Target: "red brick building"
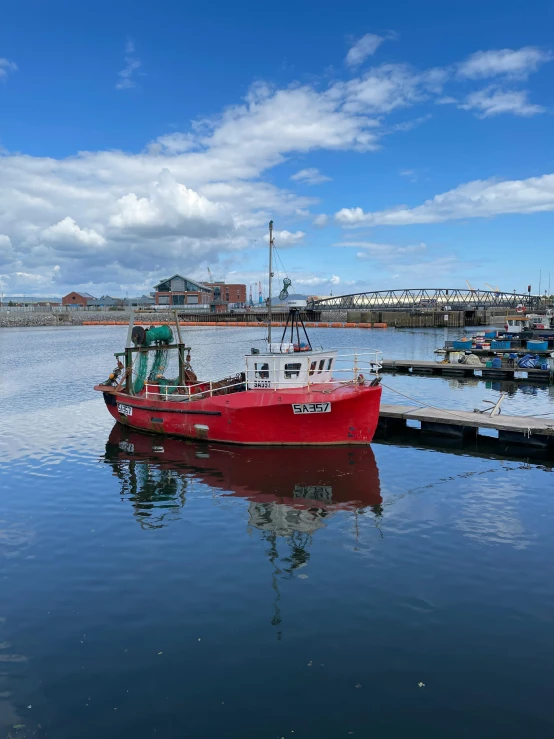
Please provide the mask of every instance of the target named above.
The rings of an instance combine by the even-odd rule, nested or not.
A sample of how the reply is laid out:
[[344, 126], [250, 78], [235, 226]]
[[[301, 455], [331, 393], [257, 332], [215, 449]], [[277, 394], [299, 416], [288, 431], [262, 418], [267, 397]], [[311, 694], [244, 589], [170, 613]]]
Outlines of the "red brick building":
[[87, 307], [91, 301], [97, 300], [90, 294], [83, 292], [84, 293], [72, 292], [62, 297], [62, 305], [66, 306], [70, 306], [72, 305], [76, 306]]
[[212, 288], [214, 299], [219, 298], [226, 303], [232, 303], [246, 304], [247, 299], [246, 294], [246, 285], [242, 284], [230, 284], [223, 282], [216, 282], [212, 283], [205, 283], [207, 287]]
[[214, 302], [218, 306], [216, 310], [221, 311], [221, 304], [229, 305], [246, 304], [246, 285], [236, 284], [228, 284], [224, 282], [202, 283], [177, 274], [155, 285], [155, 300], [157, 305], [177, 306], [194, 305], [213, 306]]

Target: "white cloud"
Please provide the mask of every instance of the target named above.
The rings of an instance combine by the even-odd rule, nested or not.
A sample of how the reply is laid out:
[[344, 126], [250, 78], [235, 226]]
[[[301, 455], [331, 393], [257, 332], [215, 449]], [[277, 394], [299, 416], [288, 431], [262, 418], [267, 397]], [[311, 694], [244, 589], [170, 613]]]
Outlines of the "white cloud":
[[432, 95], [440, 93], [448, 75], [448, 71], [444, 69], [434, 68], [421, 72], [416, 72], [407, 64], [384, 64], [372, 68], [362, 75], [344, 83], [338, 83], [330, 90], [330, 94], [344, 97], [344, 110], [353, 114], [381, 114], [390, 112], [396, 109], [413, 105], [424, 101]]
[[330, 277], [326, 276], [303, 276], [294, 280], [294, 284], [310, 288], [312, 287], [333, 286], [343, 283], [340, 277], [336, 275], [331, 275]]
[[409, 279], [412, 284], [419, 283], [420, 278], [428, 278], [455, 275], [463, 267], [470, 266], [470, 262], [462, 262], [456, 254], [444, 254], [444, 249], [429, 249], [425, 243], [414, 244], [406, 246], [401, 246], [363, 241], [350, 241], [334, 244], [338, 247], [353, 247], [361, 250], [356, 253], [357, 260], [372, 261], [372, 272], [380, 275], [380, 280], [391, 279]]
[[292, 246], [302, 241], [306, 236], [305, 232], [300, 231], [296, 231], [295, 233], [290, 232], [287, 230], [282, 230], [274, 232], [274, 240], [277, 247], [285, 247]]
[[61, 246], [80, 244], [85, 246], [100, 247], [105, 245], [106, 241], [102, 235], [93, 229], [80, 228], [72, 217], [67, 216], [62, 220], [55, 224], [43, 230], [41, 236], [42, 241]]
[[179, 154], [188, 151], [197, 147], [197, 142], [192, 134], [176, 133], [162, 135], [148, 145], [148, 152], [152, 154], [165, 154], [170, 155]]
[[422, 242], [414, 245], [402, 246], [364, 241], [345, 241], [334, 244], [337, 247], [349, 247], [362, 248], [364, 252], [358, 252], [357, 256], [361, 258], [374, 258], [387, 261], [410, 254], [425, 252], [427, 248], [426, 244]]
[[216, 237], [226, 229], [233, 230], [234, 225], [230, 216], [222, 205], [215, 203], [175, 180], [168, 169], [163, 169], [157, 181], [153, 184], [149, 196], [140, 198], [134, 193], [129, 193], [118, 200], [116, 204], [116, 213], [112, 215], [109, 222], [112, 227], [136, 233], [144, 232], [161, 235], [176, 233], [182, 236], [195, 237]]
[[322, 174], [317, 168], [307, 168], [299, 171], [290, 177], [291, 180], [296, 181], [303, 182], [310, 185], [320, 184], [326, 182], [331, 181], [332, 178]]
[[467, 60], [458, 66], [458, 76], [470, 79], [481, 79], [502, 75], [513, 77], [525, 78], [531, 73], [536, 71], [540, 65], [553, 59], [554, 55], [549, 51], [545, 51], [535, 47], [525, 47], [518, 50], [506, 49], [497, 50], [479, 51], [469, 56]]
[[445, 105], [454, 104], [458, 102], [457, 99], [451, 96], [445, 96], [440, 98], [439, 98], [434, 102], [438, 105]]
[[366, 58], [375, 54], [380, 45], [385, 41], [385, 37], [369, 33], [363, 36], [352, 45], [348, 52], [345, 60], [347, 65], [354, 67], [359, 66]]
[[328, 217], [327, 214], [323, 213], [319, 214], [313, 219], [312, 224], [317, 228], [323, 228], [327, 225], [328, 221]]
[[404, 169], [399, 172], [400, 176], [408, 180], [413, 183], [417, 182], [419, 178], [417, 173], [416, 170], [410, 169]]
[[519, 116], [528, 117], [545, 112], [545, 108], [539, 105], [528, 103], [528, 91], [502, 91], [493, 87], [489, 87], [472, 93], [467, 96], [465, 103], [459, 105], [458, 107], [467, 110], [475, 110], [478, 117], [484, 118], [504, 113], [511, 113]]
[[0, 269], [7, 269], [10, 265], [13, 269], [17, 261], [17, 256], [12, 244], [11, 239], [6, 234], [0, 234]]
[[18, 67], [14, 62], [12, 62], [5, 58], [0, 58], [0, 80], [6, 79], [9, 73], [17, 71]]
[[366, 214], [360, 207], [339, 210], [334, 217], [342, 226], [351, 227], [373, 225], [403, 225], [427, 223], [437, 223], [464, 218], [487, 217], [513, 213], [527, 214], [554, 210], [554, 173], [524, 180], [505, 181], [487, 180], [478, 180], [467, 183], [445, 193], [437, 195], [416, 208], [401, 207]]
[[[39, 157], [0, 152], [0, 232], [10, 238], [11, 248], [2, 243], [3, 272], [46, 276], [58, 293], [79, 286], [94, 292], [148, 292], [157, 279], [176, 271], [204, 277], [204, 264], [226, 271], [237, 269], [244, 258], [240, 251], [264, 243], [270, 218], [284, 231], [275, 235], [279, 246], [301, 243], [306, 234], [295, 229], [299, 218], [313, 218], [313, 227], [321, 227], [328, 222], [317, 199], [298, 194], [291, 188], [280, 188], [267, 181], [266, 172], [284, 162], [321, 151], [369, 152], [378, 149], [383, 138], [425, 119], [424, 115], [402, 124], [387, 117], [393, 112], [438, 99], [452, 71], [439, 68], [418, 71], [407, 65], [385, 63], [344, 81], [332, 81], [326, 86], [319, 81], [278, 88], [262, 82], [253, 85], [243, 100], [210, 118], [192, 122], [185, 130], [168, 133], [149, 143], [138, 153], [108, 150], [81, 152], [65, 158]], [[356, 225], [378, 219], [388, 222], [435, 217], [455, 217], [425, 203], [422, 211], [405, 207], [374, 214], [354, 209], [342, 210], [338, 222]], [[119, 79], [124, 88], [134, 83], [137, 66]], [[134, 45], [127, 43], [126, 59], [135, 59]], [[318, 170], [311, 177], [324, 177]]]
[[135, 57], [133, 55], [135, 51], [135, 46], [133, 40], [129, 40], [126, 42], [125, 53], [125, 66], [118, 74], [119, 79], [115, 86], [117, 90], [128, 89], [136, 87], [136, 81], [134, 78], [134, 73], [141, 66], [141, 62]]

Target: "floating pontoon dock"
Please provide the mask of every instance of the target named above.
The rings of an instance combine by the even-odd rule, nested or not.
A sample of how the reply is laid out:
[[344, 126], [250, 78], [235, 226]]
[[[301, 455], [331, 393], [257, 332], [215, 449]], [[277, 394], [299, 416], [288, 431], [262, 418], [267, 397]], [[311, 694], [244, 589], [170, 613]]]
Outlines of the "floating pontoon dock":
[[457, 377], [480, 377], [484, 379], [499, 380], [503, 379], [519, 381], [528, 381], [551, 382], [554, 376], [551, 370], [527, 369], [516, 367], [489, 368], [484, 365], [477, 365], [441, 362], [430, 360], [405, 360], [381, 359], [382, 371]]
[[480, 430], [492, 430], [498, 432], [498, 441], [507, 443], [545, 448], [554, 453], [554, 417], [542, 417], [500, 415], [492, 416], [479, 412], [442, 409], [429, 406], [422, 407], [403, 405], [391, 405], [381, 404], [379, 427], [388, 434], [405, 428], [408, 421], [420, 422], [421, 431], [448, 437], [468, 439], [477, 435]]

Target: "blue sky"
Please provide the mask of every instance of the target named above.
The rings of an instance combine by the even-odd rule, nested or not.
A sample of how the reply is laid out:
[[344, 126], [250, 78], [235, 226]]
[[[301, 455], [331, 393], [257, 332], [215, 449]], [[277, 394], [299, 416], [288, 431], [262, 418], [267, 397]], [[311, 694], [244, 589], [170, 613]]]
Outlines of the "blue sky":
[[546, 288], [553, 261], [554, 192], [553, 7], [551, 3], [409, 2], [281, 2], [277, 7], [263, 3], [101, 2], [89, 4], [39, 0], [6, 0], [0, 32], [0, 276], [5, 294], [61, 295], [76, 287], [98, 295], [148, 292], [159, 278], [178, 272], [206, 280], [208, 265], [216, 277], [250, 284], [265, 276], [267, 220], [275, 219], [276, 242], [296, 292], [325, 295], [397, 287], [462, 287], [466, 279], [482, 289], [485, 282], [510, 290], [538, 289], [539, 269]]

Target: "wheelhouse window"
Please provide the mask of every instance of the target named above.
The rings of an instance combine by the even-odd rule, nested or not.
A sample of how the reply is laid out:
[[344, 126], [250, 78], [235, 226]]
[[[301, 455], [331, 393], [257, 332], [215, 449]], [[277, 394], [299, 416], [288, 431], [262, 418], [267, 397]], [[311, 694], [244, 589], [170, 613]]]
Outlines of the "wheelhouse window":
[[255, 377], [258, 379], [269, 379], [269, 363], [255, 363]]
[[325, 359], [321, 359], [319, 363], [319, 366], [318, 373], [320, 373], [323, 371], [325, 363]]
[[328, 371], [331, 370], [333, 359], [331, 358], [329, 358], [327, 364], [327, 369]]
[[284, 373], [285, 379], [298, 378], [300, 373], [301, 367], [301, 363], [285, 363]]
[[310, 365], [309, 374], [311, 376], [315, 373], [317, 365], [317, 361], [313, 361]]

